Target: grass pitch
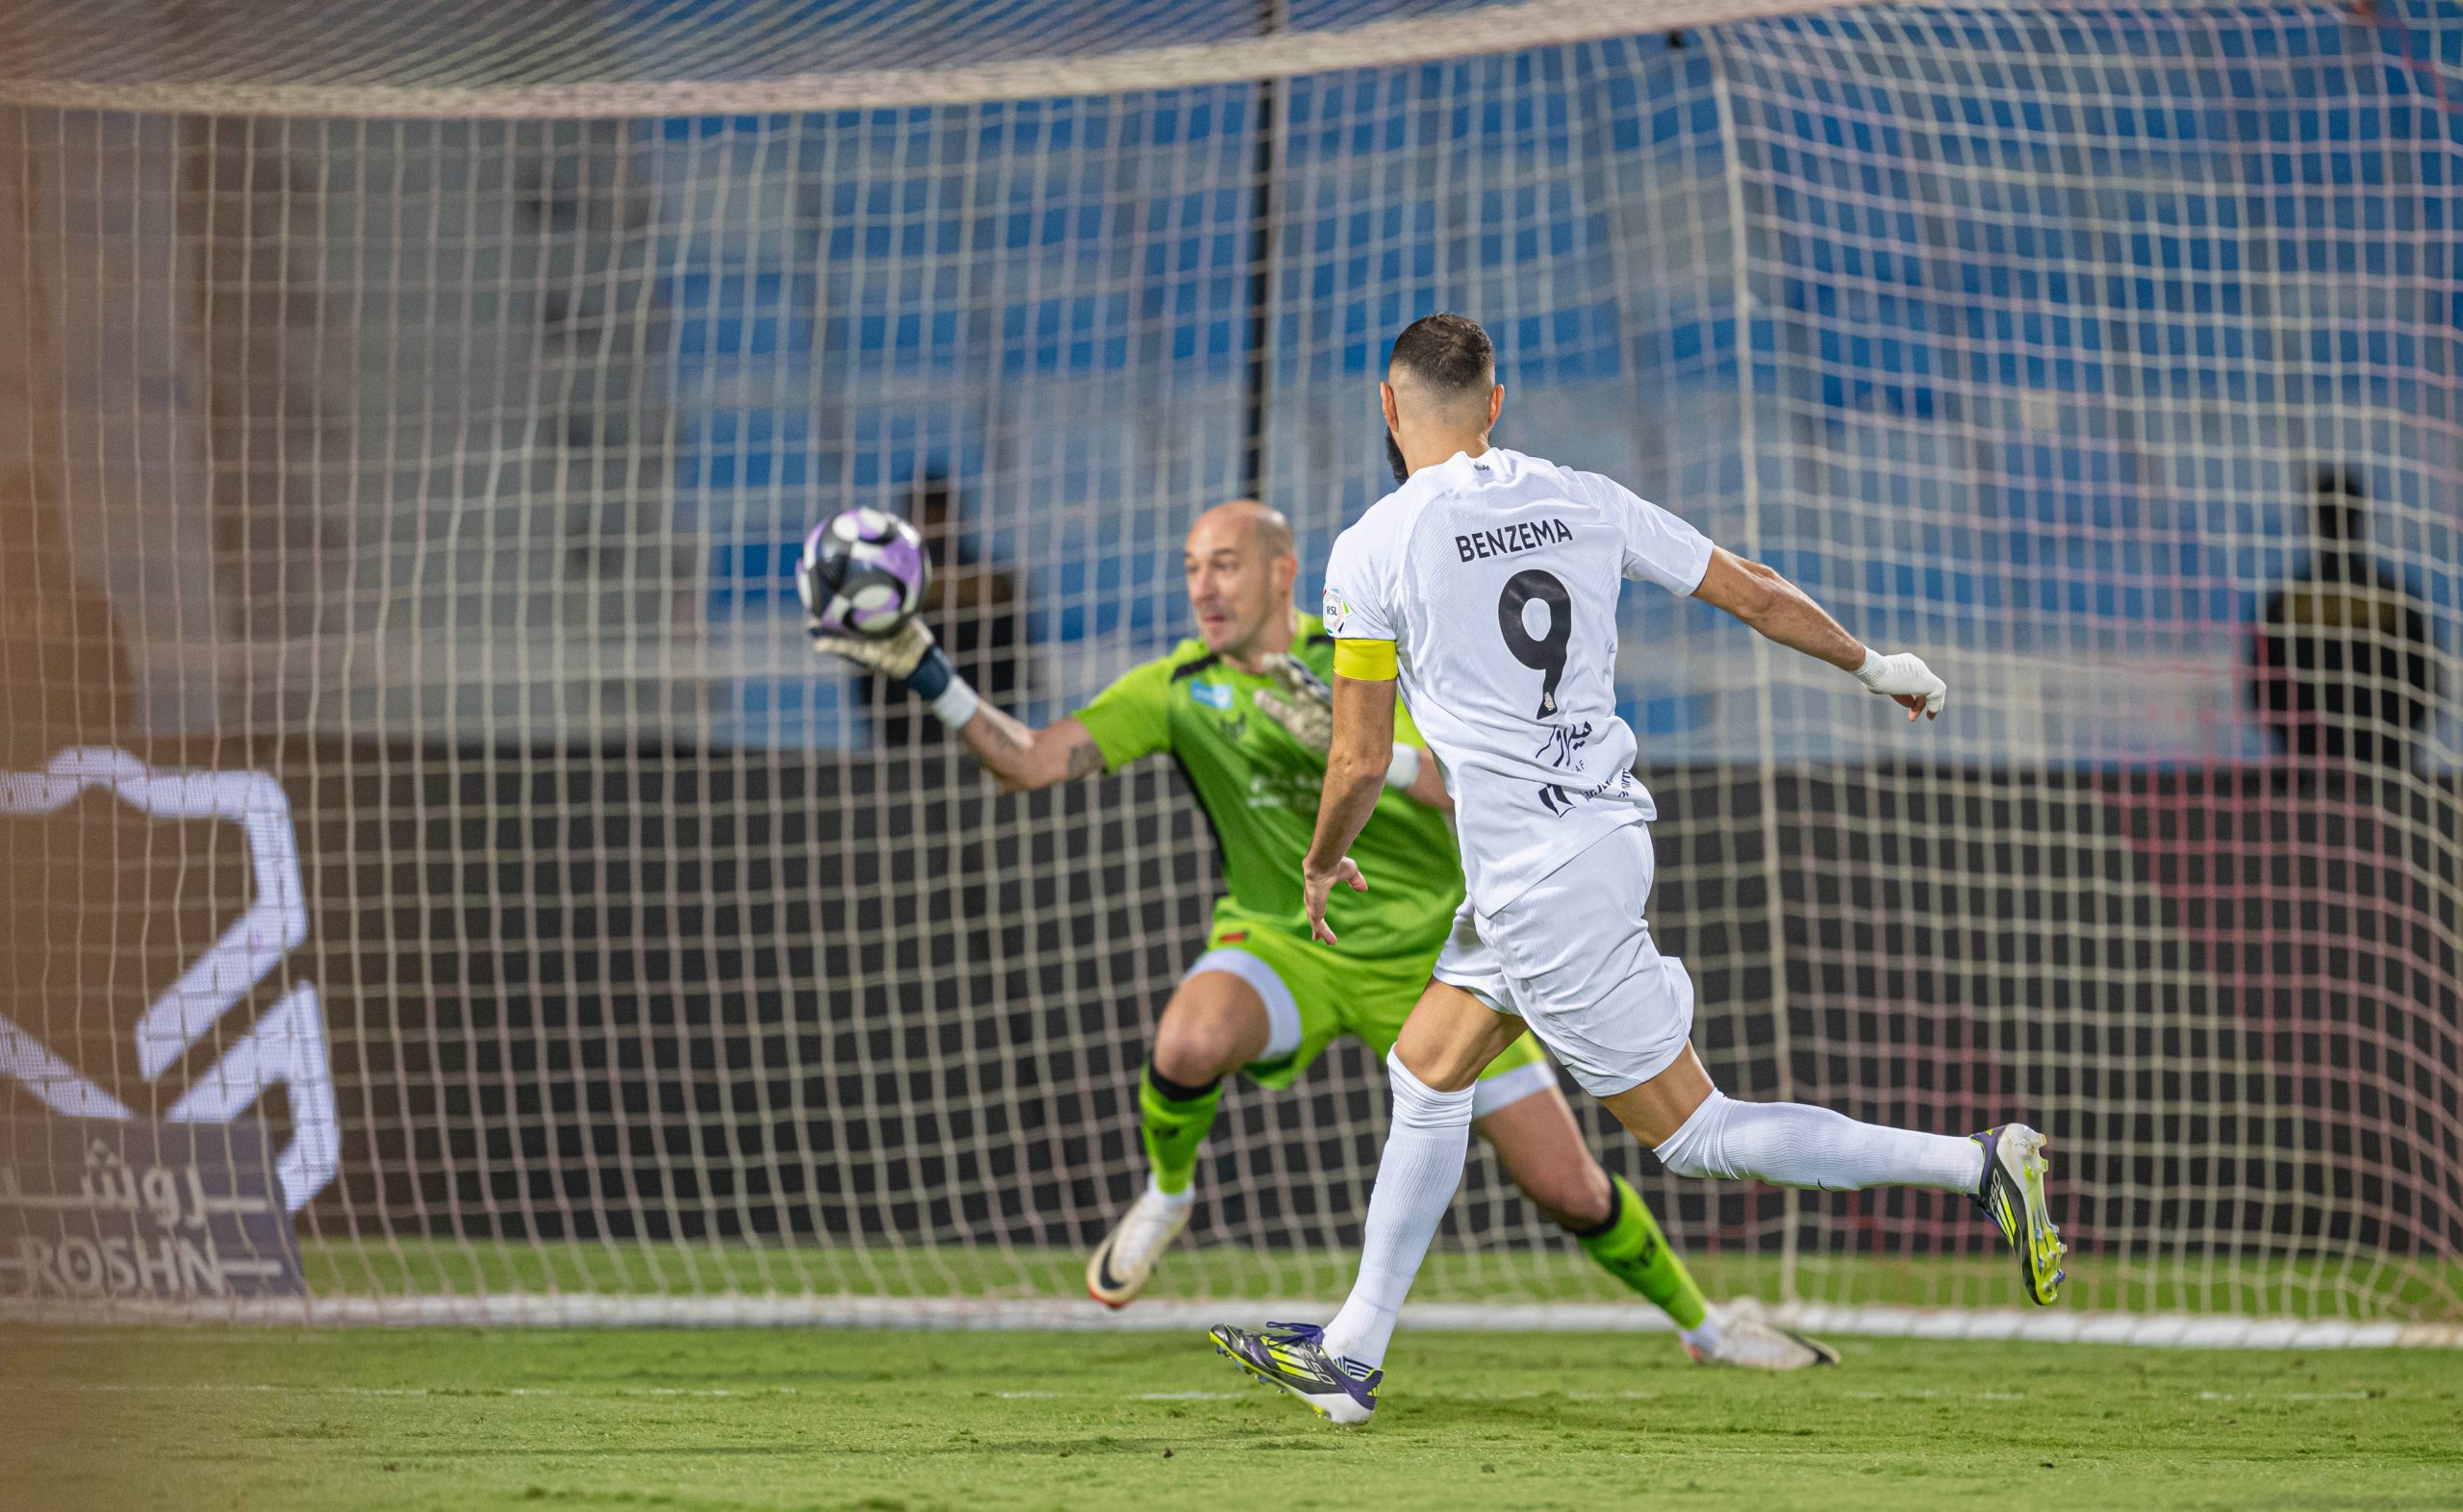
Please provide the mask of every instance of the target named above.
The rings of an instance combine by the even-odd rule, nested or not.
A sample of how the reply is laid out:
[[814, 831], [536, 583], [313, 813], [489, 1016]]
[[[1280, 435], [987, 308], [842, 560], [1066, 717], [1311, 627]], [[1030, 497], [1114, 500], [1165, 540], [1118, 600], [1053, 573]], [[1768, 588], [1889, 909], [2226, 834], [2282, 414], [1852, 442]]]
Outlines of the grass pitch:
[[1666, 1336], [1407, 1334], [1396, 1352], [1385, 1405], [1368, 1429], [1337, 1430], [1241, 1377], [1193, 1335], [435, 1331], [390, 1334], [0, 1332], [0, 1504], [37, 1508], [607, 1507], [905, 1509], [1241, 1507], [1287, 1508], [1923, 1507], [2463, 1507], [2463, 1358], [2435, 1351], [2206, 1352], [2080, 1347], [1842, 1340], [1843, 1369], [1780, 1378], [1692, 1368]]

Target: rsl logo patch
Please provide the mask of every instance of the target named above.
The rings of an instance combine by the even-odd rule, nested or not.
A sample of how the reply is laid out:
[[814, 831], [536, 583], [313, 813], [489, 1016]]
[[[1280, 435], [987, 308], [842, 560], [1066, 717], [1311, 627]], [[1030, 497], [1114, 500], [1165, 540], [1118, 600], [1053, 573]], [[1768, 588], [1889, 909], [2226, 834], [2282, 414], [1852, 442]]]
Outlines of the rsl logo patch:
[[1352, 609], [1347, 597], [1333, 586], [1328, 585], [1323, 592], [1321, 605], [1321, 618], [1328, 633], [1338, 638], [1342, 635]]

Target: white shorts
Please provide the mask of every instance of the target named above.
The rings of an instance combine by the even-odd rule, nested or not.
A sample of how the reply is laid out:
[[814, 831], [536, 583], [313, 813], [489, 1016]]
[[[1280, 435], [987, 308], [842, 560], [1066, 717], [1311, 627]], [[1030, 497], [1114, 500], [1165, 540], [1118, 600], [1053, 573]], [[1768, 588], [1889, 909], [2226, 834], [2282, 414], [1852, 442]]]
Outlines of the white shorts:
[[1655, 873], [1654, 853], [1646, 825], [1638, 822], [1611, 832], [1489, 917], [1463, 905], [1433, 972], [1436, 979], [1466, 990], [1496, 1011], [1516, 1015], [1588, 1093], [1602, 1097], [1621, 1093], [1656, 1075], [1675, 1060], [1689, 1042], [1694, 1008], [1693, 987], [1681, 960], [1659, 953], [1643, 913]]

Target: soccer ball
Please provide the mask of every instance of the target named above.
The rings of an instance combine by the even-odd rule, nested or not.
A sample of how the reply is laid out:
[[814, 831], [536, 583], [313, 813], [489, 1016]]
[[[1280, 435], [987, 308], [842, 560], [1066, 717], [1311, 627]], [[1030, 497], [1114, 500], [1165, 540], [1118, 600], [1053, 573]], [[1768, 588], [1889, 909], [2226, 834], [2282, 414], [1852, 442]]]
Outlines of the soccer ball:
[[876, 508], [849, 508], [815, 527], [805, 539], [798, 572], [799, 592], [822, 633], [877, 639], [896, 634], [920, 607], [930, 581], [930, 566], [919, 532], [905, 519]]

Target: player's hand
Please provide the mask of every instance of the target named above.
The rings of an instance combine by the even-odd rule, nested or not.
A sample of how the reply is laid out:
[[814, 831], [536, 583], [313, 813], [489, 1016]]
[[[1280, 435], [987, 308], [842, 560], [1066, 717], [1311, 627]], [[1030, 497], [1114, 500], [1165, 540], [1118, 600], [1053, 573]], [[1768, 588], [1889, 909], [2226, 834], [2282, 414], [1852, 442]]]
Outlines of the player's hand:
[[1332, 692], [1325, 682], [1298, 659], [1285, 654], [1266, 658], [1266, 668], [1277, 687], [1257, 693], [1252, 701], [1264, 714], [1287, 731], [1302, 746], [1322, 757], [1330, 751], [1333, 730]]
[[935, 643], [934, 637], [919, 617], [910, 617], [896, 633], [880, 639], [824, 634], [815, 620], [807, 623], [815, 652], [833, 655], [888, 678], [901, 680], [911, 675]]
[[1907, 710], [1910, 720], [1921, 714], [1928, 719], [1937, 718], [1946, 699], [1946, 685], [1920, 658], [1909, 652], [1887, 656], [1868, 651], [1866, 663], [1851, 674], [1871, 692], [1888, 696]]
[[1313, 938], [1329, 945], [1338, 943], [1337, 938], [1325, 922], [1330, 896], [1336, 885], [1346, 885], [1355, 892], [1367, 892], [1368, 886], [1356, 863], [1347, 855], [1339, 860], [1333, 870], [1322, 875], [1308, 869], [1304, 862], [1304, 892], [1306, 908]]

